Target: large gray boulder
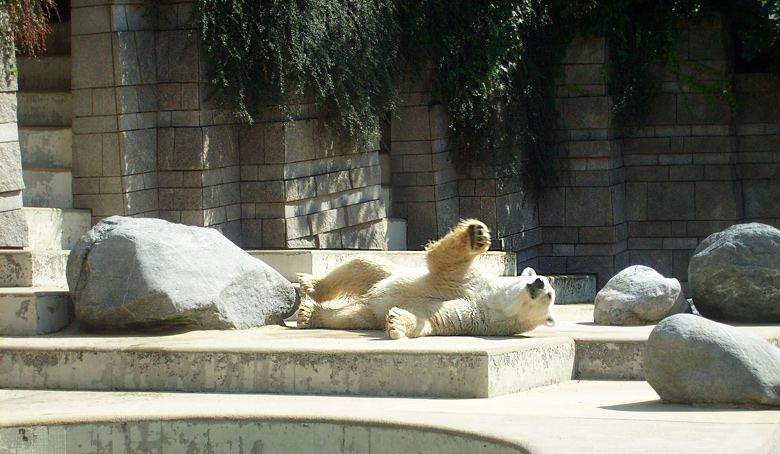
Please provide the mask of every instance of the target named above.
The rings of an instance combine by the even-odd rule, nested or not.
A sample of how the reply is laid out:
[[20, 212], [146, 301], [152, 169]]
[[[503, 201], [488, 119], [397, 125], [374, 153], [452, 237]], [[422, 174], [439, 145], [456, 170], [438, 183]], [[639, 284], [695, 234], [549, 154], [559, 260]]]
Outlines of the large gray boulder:
[[143, 330], [185, 325], [209, 329], [241, 329], [279, 323], [297, 308], [298, 299], [296, 290], [284, 277], [261, 261], [253, 258], [215, 230], [170, 223], [159, 219], [142, 219], [113, 216], [102, 221], [80, 239], [70, 254], [67, 265], [67, 279], [77, 319], [86, 329], [102, 331]]
[[690, 314], [678, 314], [665, 319], [656, 326], [649, 336], [644, 355], [645, 378], [663, 400], [674, 403], [694, 404], [699, 403], [756, 404], [780, 406], [780, 350], [753, 333]]
[[704, 316], [712, 319], [764, 323], [780, 323], [780, 230], [770, 226], [758, 223], [734, 225], [703, 240], [695, 251], [688, 268], [688, 275], [693, 301], [698, 311]]
[[683, 295], [679, 281], [673, 278], [665, 278], [651, 267], [636, 265], [627, 268], [611, 278], [595, 297], [594, 304], [594, 323], [601, 325], [632, 325], [653, 324], [673, 314], [684, 312], [690, 308]]

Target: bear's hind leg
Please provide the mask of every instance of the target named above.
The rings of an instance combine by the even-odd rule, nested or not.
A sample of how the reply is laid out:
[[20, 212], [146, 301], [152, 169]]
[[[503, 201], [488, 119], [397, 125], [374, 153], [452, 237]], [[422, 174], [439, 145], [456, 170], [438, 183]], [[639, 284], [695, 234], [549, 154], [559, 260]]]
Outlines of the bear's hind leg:
[[368, 306], [355, 303], [336, 308], [327, 307], [316, 302], [309, 298], [304, 298], [299, 306], [297, 325], [298, 328], [317, 328], [340, 329], [381, 329], [382, 325]]
[[317, 302], [329, 301], [341, 297], [360, 296], [366, 294], [370, 288], [380, 281], [390, 276], [397, 270], [398, 266], [389, 261], [373, 258], [358, 257], [341, 265], [325, 276], [317, 277], [304, 273], [299, 273], [298, 278], [302, 294], [307, 295]]

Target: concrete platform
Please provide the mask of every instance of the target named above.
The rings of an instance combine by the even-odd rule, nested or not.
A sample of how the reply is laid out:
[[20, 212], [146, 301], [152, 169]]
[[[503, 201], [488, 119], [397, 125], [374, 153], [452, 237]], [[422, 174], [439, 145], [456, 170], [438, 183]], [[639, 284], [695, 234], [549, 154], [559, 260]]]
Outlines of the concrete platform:
[[26, 126], [28, 127], [19, 127], [19, 141], [22, 154], [22, 164], [24, 168], [64, 168], [72, 168], [72, 131], [70, 127]]
[[661, 403], [649, 384], [639, 381], [572, 381], [491, 399], [453, 399], [217, 394], [143, 393], [0, 390], [0, 444], [10, 452], [44, 453], [55, 452], [102, 452], [106, 453], [159, 452], [278, 453], [300, 452], [413, 453], [483, 453], [506, 452], [563, 454], [570, 453], [692, 453], [776, 453], [780, 451], [780, 409], [696, 407]]
[[[85, 334], [74, 328], [45, 336], [0, 338], [0, 388], [85, 390], [112, 390], [361, 395], [365, 396], [494, 397], [573, 379], [643, 380], [642, 357], [645, 342], [653, 326], [605, 327], [592, 324], [592, 305], [556, 306], [559, 324], [556, 328], [540, 327], [524, 336], [502, 337], [434, 337], [391, 341], [383, 331], [300, 330], [289, 327], [274, 326], [238, 331], [187, 331], [129, 335], [103, 335]], [[744, 327], [777, 344], [780, 340], [780, 325]]]
[[17, 92], [18, 106], [18, 124], [21, 126], [58, 126], [63, 127], [71, 125], [72, 107], [71, 94], [69, 89], [65, 90], [21, 90]]

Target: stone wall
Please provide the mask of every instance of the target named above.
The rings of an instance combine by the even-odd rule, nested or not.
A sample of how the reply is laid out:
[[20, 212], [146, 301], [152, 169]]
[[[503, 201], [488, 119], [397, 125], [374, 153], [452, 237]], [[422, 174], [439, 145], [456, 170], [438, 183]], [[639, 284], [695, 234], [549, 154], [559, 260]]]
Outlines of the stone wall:
[[21, 209], [23, 204], [21, 191], [24, 187], [22, 175], [22, 162], [18, 138], [17, 121], [17, 104], [16, 93], [18, 89], [18, 84], [14, 69], [16, 65], [16, 56], [0, 52], [0, 58], [3, 63], [0, 66], [0, 248], [20, 248], [28, 245], [28, 229], [24, 214]]
[[380, 200], [379, 145], [358, 152], [326, 135], [310, 106], [302, 100], [295, 121], [283, 122], [277, 109], [269, 108], [251, 125], [244, 125], [217, 108], [208, 94], [200, 36], [192, 20], [194, 2], [175, 2], [160, 7], [161, 19], [152, 25], [147, 3], [140, 1], [74, 0], [72, 6], [73, 36], [73, 86], [74, 206], [92, 209], [94, 222], [111, 214], [157, 217], [186, 224], [216, 228], [236, 243], [248, 248], [348, 248], [381, 249], [386, 247], [385, 211]]

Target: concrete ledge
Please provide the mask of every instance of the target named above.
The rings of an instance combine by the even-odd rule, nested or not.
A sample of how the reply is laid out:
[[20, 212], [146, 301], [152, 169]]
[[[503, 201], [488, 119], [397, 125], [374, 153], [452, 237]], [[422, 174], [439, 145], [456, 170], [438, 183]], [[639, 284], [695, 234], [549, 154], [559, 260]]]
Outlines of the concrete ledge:
[[67, 90], [27, 90], [17, 92], [18, 108], [18, 122], [20, 126], [70, 126], [72, 111], [71, 93], [69, 89]]
[[[296, 273], [306, 273], [319, 275], [328, 273], [343, 263], [353, 258], [364, 255], [386, 259], [403, 266], [412, 267], [425, 267], [425, 253], [421, 251], [352, 251], [330, 250], [248, 250], [249, 254], [263, 261], [279, 272], [286, 278], [292, 282], [297, 282]], [[502, 252], [489, 252], [478, 256], [478, 262], [492, 273], [504, 276], [511, 276], [516, 275], [516, 267], [515, 254]]]
[[28, 126], [19, 128], [19, 141], [23, 160], [22, 164], [24, 168], [35, 167], [64, 167], [68, 168], [72, 167], [72, 133], [70, 127], [54, 127]]
[[54, 251], [18, 250], [0, 250], [0, 287], [53, 287], [67, 290], [66, 268], [69, 251], [63, 250]]
[[68, 292], [58, 289], [34, 288], [0, 288], [0, 336], [25, 336], [46, 334], [58, 331], [67, 326], [73, 319], [73, 311]]
[[25, 188], [22, 192], [24, 205], [28, 207], [42, 207], [66, 209], [73, 209], [72, 175], [69, 168], [29, 168], [23, 170], [23, 176]]
[[[246, 453], [262, 446], [264, 453], [311, 452], [397, 453], [402, 452], [450, 453], [491, 452], [496, 444], [513, 448], [513, 452], [634, 454], [639, 453], [703, 454], [722, 453], [773, 453], [780, 447], [780, 411], [771, 409], [707, 408], [662, 403], [648, 383], [640, 381], [573, 381], [491, 399], [454, 400], [450, 399], [264, 395], [250, 394], [152, 393], [0, 390], [3, 411], [0, 415], [0, 444], [10, 452], [104, 452], [108, 454], [131, 452], [185, 452]], [[162, 443], [164, 450], [154, 451]]]
[[279, 453], [336, 453], [343, 452], [385, 454], [404, 452], [476, 452], [490, 454], [507, 453], [531, 453], [520, 444], [476, 434], [471, 434], [421, 425], [366, 421], [362, 422], [327, 419], [306, 420], [298, 418], [291, 420], [269, 418], [256, 421], [227, 419], [223, 420], [175, 420], [89, 423], [74, 425], [58, 425], [0, 429], [0, 445], [11, 452], [23, 452], [33, 454], [95, 452], [108, 453], [151, 452], [206, 452], [222, 454], [260, 452], [268, 454]]
[[29, 236], [29, 244], [28, 249], [41, 250], [68, 250], [73, 248], [78, 240], [92, 227], [90, 210], [46, 208], [25, 207], [23, 210], [27, 220]]
[[574, 359], [574, 345], [571, 339], [436, 337], [389, 342], [385, 333], [366, 331], [299, 330], [281, 327], [266, 327], [258, 329], [239, 331], [197, 331], [161, 336], [152, 334], [103, 336], [82, 334], [73, 328], [50, 336], [0, 339], [0, 387], [36, 389], [173, 391], [199, 392], [310, 394], [470, 398], [475, 397], [493, 397], [571, 379]]

